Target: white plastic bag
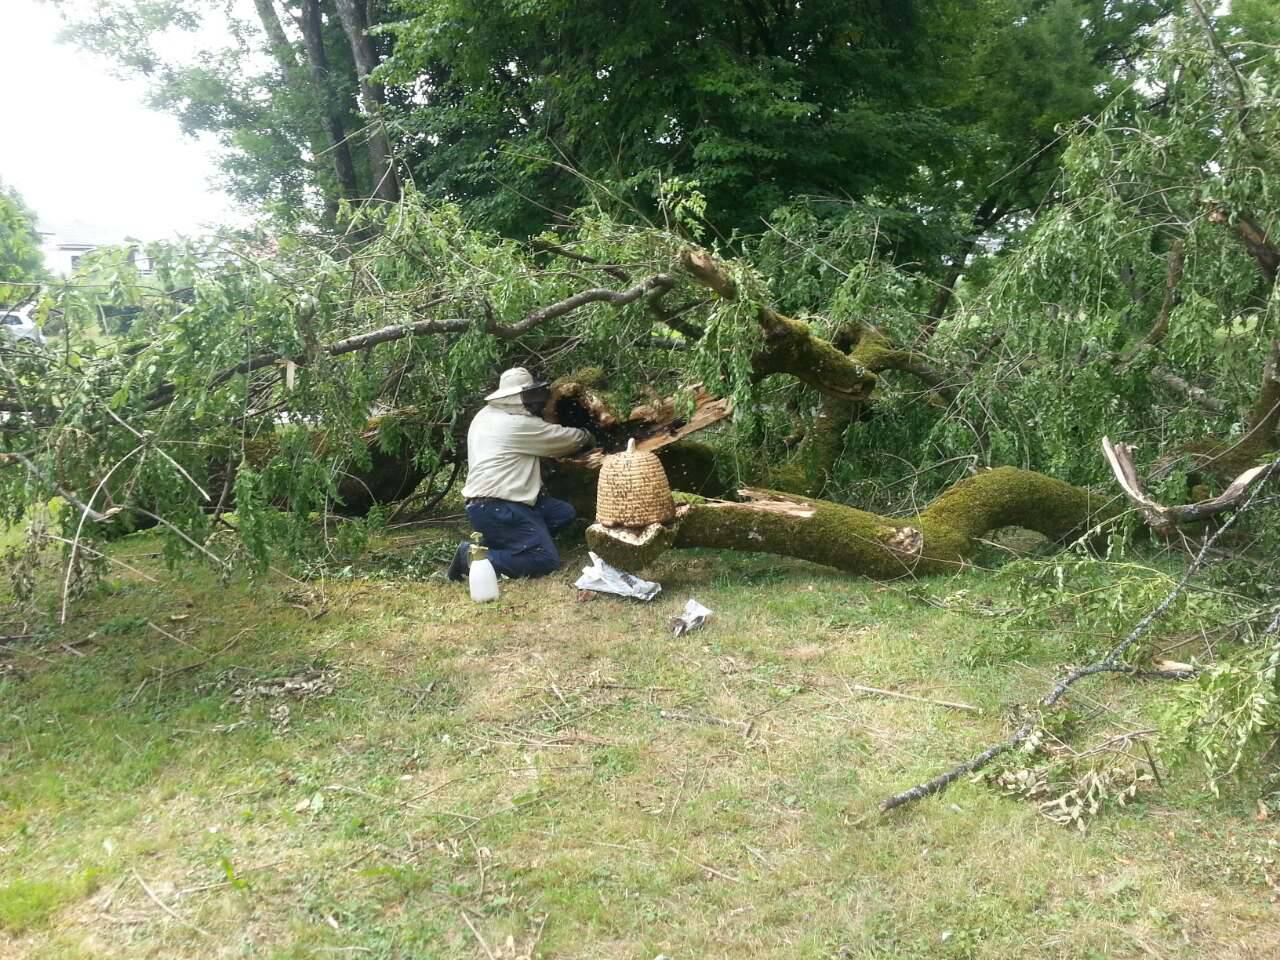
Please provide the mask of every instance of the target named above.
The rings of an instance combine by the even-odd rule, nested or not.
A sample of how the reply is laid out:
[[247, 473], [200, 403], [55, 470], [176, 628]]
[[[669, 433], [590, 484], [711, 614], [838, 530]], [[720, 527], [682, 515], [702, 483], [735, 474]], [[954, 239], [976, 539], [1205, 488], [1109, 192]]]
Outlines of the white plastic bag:
[[661, 587], [658, 583], [644, 580], [613, 567], [591, 551], [592, 566], [583, 567], [583, 574], [575, 583], [575, 587], [582, 590], [613, 594], [648, 601], [660, 594]]
[[691, 598], [687, 602], [683, 613], [671, 619], [671, 625], [674, 636], [678, 637], [703, 625], [711, 615], [713, 611]]

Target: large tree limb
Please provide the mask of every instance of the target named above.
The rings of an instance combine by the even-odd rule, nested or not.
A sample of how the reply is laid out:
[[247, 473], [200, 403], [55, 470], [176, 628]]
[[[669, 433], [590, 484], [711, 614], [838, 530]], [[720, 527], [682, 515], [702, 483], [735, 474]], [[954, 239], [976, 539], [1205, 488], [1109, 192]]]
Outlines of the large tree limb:
[[[764, 346], [753, 358], [753, 369], [758, 377], [786, 372], [827, 396], [848, 401], [867, 400], [878, 381], [880, 371], [893, 370], [913, 374], [945, 397], [954, 395], [954, 380], [932, 367], [926, 359], [913, 351], [894, 348], [884, 336], [868, 326], [862, 327], [858, 346], [847, 355], [831, 342], [813, 334], [807, 324], [779, 313], [763, 303], [756, 310], [764, 338]], [[723, 265], [703, 250], [683, 251], [679, 265], [693, 279], [728, 300], [736, 300], [739, 295], [736, 283]]]
[[908, 373], [920, 380], [939, 396], [948, 401], [954, 400], [959, 386], [966, 378], [950, 375], [938, 369], [923, 355], [913, 350], [895, 347], [879, 329], [863, 325], [856, 342], [849, 354], [850, 358], [872, 372], [878, 374], [891, 370]]
[[1102, 441], [1103, 452], [1123, 492], [1138, 509], [1150, 527], [1162, 535], [1171, 535], [1180, 524], [1197, 522], [1238, 507], [1258, 479], [1271, 471], [1273, 464], [1260, 465], [1247, 470], [1235, 479], [1223, 493], [1213, 498], [1194, 503], [1165, 507], [1149, 497], [1132, 461], [1132, 447], [1123, 443], [1114, 444], [1105, 436]]
[[1151, 368], [1151, 376], [1170, 389], [1184, 396], [1193, 403], [1208, 412], [1220, 415], [1228, 412], [1229, 408], [1225, 402], [1218, 398], [1211, 396], [1206, 390], [1191, 383], [1168, 368], [1158, 365]]
[[[772, 553], [812, 561], [854, 574], [882, 579], [955, 570], [990, 531], [1013, 525], [1037, 531], [1056, 541], [1083, 534], [1092, 524], [1115, 513], [1115, 502], [1041, 474], [1003, 466], [965, 479], [948, 489], [914, 517], [903, 519], [886, 517], [828, 501], [758, 490], [739, 491], [745, 502], [702, 502], [683, 507], [667, 543], [677, 548], [698, 547]], [[620, 567], [635, 570], [657, 556], [648, 543], [643, 551], [626, 535], [595, 524], [587, 533], [592, 549]]]

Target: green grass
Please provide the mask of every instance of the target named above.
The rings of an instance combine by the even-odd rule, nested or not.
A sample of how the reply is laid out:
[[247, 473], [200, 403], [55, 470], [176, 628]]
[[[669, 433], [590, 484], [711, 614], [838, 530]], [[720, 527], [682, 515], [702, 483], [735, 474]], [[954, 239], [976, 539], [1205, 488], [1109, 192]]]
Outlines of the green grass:
[[[1014, 705], [1032, 701], [1079, 652], [1071, 635], [1010, 630], [1011, 610], [1010, 580], [979, 572], [914, 584], [880, 585], [773, 558], [673, 553], [653, 572], [665, 591], [651, 606], [604, 598], [579, 603], [570, 585], [582, 556], [548, 581], [506, 584], [498, 604], [473, 606], [462, 589], [439, 581], [378, 578], [224, 585], [202, 570], [166, 580], [147, 537], [129, 537], [113, 550], [163, 583], [122, 575], [74, 606], [74, 619], [0, 661], [0, 684], [0, 958], [310, 957], [457, 958], [769, 958], [1272, 957], [1280, 934], [1274, 910], [1277, 832], [1238, 799], [1212, 800], [1192, 771], [1168, 771], [1127, 807], [1110, 806], [1081, 831], [1051, 823], [1030, 803], [975, 781], [884, 818], [876, 803], [1007, 735]], [[1168, 688], [1108, 678], [1082, 685], [1069, 742], [1080, 751], [1120, 731], [1151, 725]], [[704, 630], [673, 639], [665, 622], [692, 595], [716, 612]], [[845, 682], [979, 705], [981, 714], [856, 693]], [[322, 678], [307, 696], [284, 689], [282, 677]]]
[[95, 871], [90, 870], [80, 875], [63, 880], [37, 880], [17, 879], [0, 889], [0, 931], [17, 934], [32, 928], [44, 926], [50, 917], [65, 904], [89, 895], [96, 889]]

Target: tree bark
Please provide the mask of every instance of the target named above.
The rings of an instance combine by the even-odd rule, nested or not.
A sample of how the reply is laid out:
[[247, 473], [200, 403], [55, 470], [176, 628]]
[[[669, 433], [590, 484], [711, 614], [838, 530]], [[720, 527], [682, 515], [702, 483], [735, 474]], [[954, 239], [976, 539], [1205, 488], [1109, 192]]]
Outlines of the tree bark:
[[336, 0], [336, 6], [345, 32], [350, 43], [359, 81], [360, 101], [363, 113], [369, 119], [367, 142], [374, 185], [373, 194], [376, 198], [390, 202], [398, 201], [401, 194], [401, 186], [394, 165], [394, 158], [382, 118], [382, 107], [385, 102], [385, 92], [381, 85], [370, 79], [379, 64], [372, 40], [368, 34], [367, 0]]
[[1125, 354], [1122, 360], [1122, 364], [1130, 363], [1145, 350], [1155, 347], [1166, 337], [1169, 327], [1169, 321], [1173, 310], [1179, 303], [1178, 288], [1183, 276], [1185, 264], [1184, 246], [1182, 240], [1176, 240], [1169, 250], [1163, 299], [1155, 321], [1145, 337]]
[[[841, 400], [860, 402], [868, 400], [879, 379], [878, 374], [888, 370], [910, 373], [920, 379], [946, 399], [954, 397], [957, 380], [932, 366], [926, 358], [911, 350], [894, 347], [883, 333], [866, 324], [854, 324], [851, 328], [856, 334], [856, 344], [848, 355], [833, 343], [813, 334], [806, 323], [780, 314], [766, 304], [757, 307], [757, 315], [764, 337], [764, 345], [752, 359], [753, 369], [757, 378], [782, 373], [793, 376], [827, 396]], [[682, 252], [680, 268], [696, 281], [729, 301], [739, 297], [736, 283], [722, 264], [705, 251], [692, 249]]]
[[932, 337], [948, 311], [957, 284], [967, 269], [969, 257], [982, 234], [991, 228], [1003, 216], [996, 193], [986, 197], [975, 212], [972, 232], [964, 240], [938, 289], [926, 320], [915, 343], [916, 348], [923, 349]]
[[[327, 112], [333, 109], [332, 98], [325, 85], [315, 80], [316, 68], [310, 44], [307, 44], [311, 78], [301, 76], [302, 68], [294, 49], [284, 30], [273, 0], [254, 0], [255, 9], [267, 38], [271, 53], [280, 67], [285, 81], [295, 88], [310, 87], [313, 94]], [[347, 196], [359, 195], [349, 154], [341, 128], [336, 132], [330, 123], [316, 126], [308, 136], [314, 164], [319, 165], [327, 151], [331, 154], [340, 195]], [[326, 192], [326, 216], [332, 219], [337, 210], [337, 198]], [[304, 0], [302, 16], [306, 17], [306, 8], [314, 0]], [[345, 170], [341, 152], [345, 150]], [[304, 43], [307, 32], [304, 27]]]
[[1123, 492], [1137, 508], [1153, 531], [1163, 536], [1171, 536], [1180, 525], [1198, 522], [1239, 506], [1256, 480], [1265, 475], [1270, 476], [1277, 463], [1254, 466], [1236, 478], [1221, 495], [1193, 503], [1170, 506], [1162, 505], [1148, 496], [1132, 460], [1132, 448], [1125, 443], [1112, 444], [1108, 437], [1103, 437], [1102, 444], [1104, 454]]
[[285, 72], [289, 73], [298, 65], [292, 46], [285, 34], [272, 0], [253, 0], [262, 26], [267, 36], [272, 54]]
[[1174, 463], [1189, 457], [1192, 467], [1191, 478], [1193, 485], [1198, 485], [1202, 479], [1212, 478], [1222, 482], [1229, 482], [1256, 464], [1260, 459], [1277, 450], [1277, 430], [1280, 426], [1280, 340], [1270, 342], [1267, 360], [1264, 364], [1259, 392], [1246, 418], [1246, 430], [1240, 437], [1229, 440], [1210, 438], [1184, 445], [1176, 454], [1158, 461], [1154, 471], [1156, 476], [1165, 473]]
[[297, 21], [301, 31], [309, 63], [312, 84], [323, 107], [327, 129], [331, 144], [329, 150], [334, 168], [335, 176], [343, 196], [348, 199], [355, 199], [361, 195], [343, 117], [333, 85], [323, 38], [323, 26], [319, 0], [303, 0]]
[[1253, 217], [1241, 212], [1232, 212], [1224, 204], [1214, 203], [1210, 208], [1208, 216], [1212, 223], [1229, 226], [1237, 236], [1258, 265], [1268, 283], [1274, 284], [1280, 274], [1280, 248], [1270, 237], [1267, 232]]

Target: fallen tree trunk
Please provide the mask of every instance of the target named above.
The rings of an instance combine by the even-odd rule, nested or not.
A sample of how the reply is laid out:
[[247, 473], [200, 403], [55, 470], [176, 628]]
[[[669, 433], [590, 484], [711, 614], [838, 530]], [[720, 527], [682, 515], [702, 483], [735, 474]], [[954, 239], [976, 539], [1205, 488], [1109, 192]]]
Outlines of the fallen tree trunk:
[[1277, 431], [1280, 427], [1280, 339], [1270, 343], [1257, 398], [1245, 419], [1245, 430], [1241, 436], [1228, 440], [1208, 439], [1184, 445], [1177, 454], [1164, 458], [1155, 465], [1153, 476], [1162, 476], [1181, 460], [1189, 459], [1189, 480], [1194, 487], [1213, 480], [1218, 484], [1229, 484], [1247, 470], [1277, 451]]
[[699, 547], [769, 553], [812, 561], [854, 574], [880, 579], [951, 571], [963, 564], [981, 538], [1009, 525], [1034, 530], [1057, 542], [1085, 534], [1093, 525], [1120, 512], [1116, 501], [1034, 472], [1004, 466], [965, 479], [945, 491], [914, 518], [892, 518], [825, 501], [760, 490], [741, 490], [744, 502], [699, 502], [682, 507], [673, 525], [632, 532], [593, 524], [586, 537], [592, 549], [610, 562], [629, 571], [643, 568], [668, 548]]

